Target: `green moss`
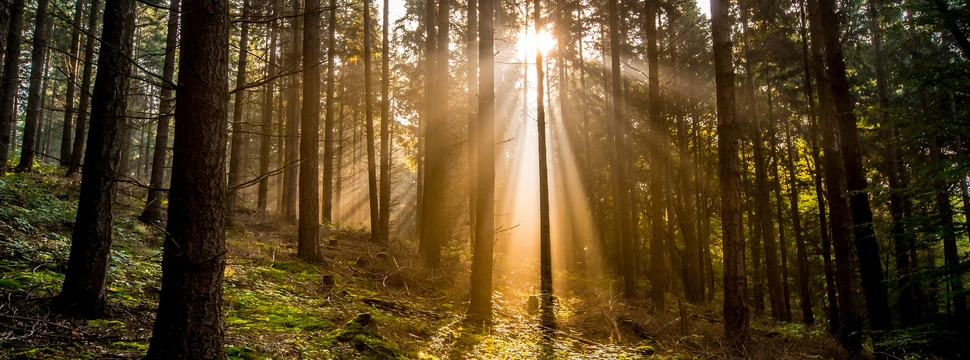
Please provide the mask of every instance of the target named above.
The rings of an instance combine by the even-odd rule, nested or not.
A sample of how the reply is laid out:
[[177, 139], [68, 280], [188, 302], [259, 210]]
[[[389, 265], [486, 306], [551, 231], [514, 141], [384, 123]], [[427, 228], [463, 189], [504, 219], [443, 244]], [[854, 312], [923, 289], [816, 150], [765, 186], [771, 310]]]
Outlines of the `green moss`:
[[110, 343], [110, 347], [120, 350], [127, 351], [134, 351], [147, 352], [149, 345], [148, 343], [136, 342], [120, 341]]
[[371, 313], [361, 313], [341, 327], [329, 333], [323, 341], [331, 343], [344, 343], [348, 344], [359, 353], [361, 358], [374, 359], [401, 359], [405, 358], [401, 351], [397, 345], [387, 340], [377, 332], [375, 321]]
[[0, 288], [10, 289], [13, 290], [17, 290], [21, 289], [21, 287], [20, 283], [15, 280], [11, 279], [0, 279]]
[[121, 321], [117, 320], [101, 319], [95, 319], [93, 320], [88, 320], [88, 326], [98, 328], [121, 328], [126, 324]]
[[235, 360], [261, 360], [267, 357], [253, 349], [247, 347], [243, 347], [227, 346], [225, 349], [228, 359]]

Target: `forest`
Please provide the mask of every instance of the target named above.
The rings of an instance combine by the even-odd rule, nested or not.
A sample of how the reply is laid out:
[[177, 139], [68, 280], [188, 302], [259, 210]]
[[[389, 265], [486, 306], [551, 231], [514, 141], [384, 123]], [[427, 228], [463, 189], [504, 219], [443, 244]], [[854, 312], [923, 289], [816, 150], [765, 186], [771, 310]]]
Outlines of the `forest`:
[[0, 359], [726, 359], [955, 359], [970, 356], [970, 282], [970, 147], [961, 141], [970, 129], [970, 6], [956, 0], [0, 0]]

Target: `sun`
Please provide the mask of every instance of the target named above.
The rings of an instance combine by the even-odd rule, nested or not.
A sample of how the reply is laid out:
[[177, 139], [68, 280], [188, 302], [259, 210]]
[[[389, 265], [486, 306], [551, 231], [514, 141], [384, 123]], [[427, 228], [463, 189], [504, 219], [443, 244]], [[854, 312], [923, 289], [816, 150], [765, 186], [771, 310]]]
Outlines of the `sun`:
[[544, 30], [540, 30], [537, 36], [534, 29], [530, 28], [528, 32], [524, 31], [520, 31], [517, 37], [516, 48], [520, 56], [526, 56], [524, 55], [534, 56], [537, 49], [543, 53], [541, 54], [547, 54], [556, 44], [556, 40], [551, 34]]

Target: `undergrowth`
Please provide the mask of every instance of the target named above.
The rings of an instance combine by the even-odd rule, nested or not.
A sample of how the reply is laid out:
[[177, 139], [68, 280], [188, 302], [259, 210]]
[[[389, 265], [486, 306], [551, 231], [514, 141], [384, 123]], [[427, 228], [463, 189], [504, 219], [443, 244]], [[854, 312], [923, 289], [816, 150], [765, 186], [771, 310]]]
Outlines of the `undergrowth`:
[[[559, 274], [570, 287], [561, 291], [557, 307], [558, 329], [540, 328], [537, 316], [526, 311], [527, 298], [536, 291], [530, 282], [496, 273], [495, 288], [496, 322], [488, 328], [468, 327], [462, 322], [468, 299], [468, 263], [453, 262], [436, 272], [424, 270], [410, 243], [395, 241], [383, 246], [370, 243], [366, 234], [354, 229], [323, 228], [322, 262], [308, 263], [294, 259], [295, 227], [274, 215], [239, 213], [227, 237], [229, 245], [224, 287], [226, 353], [229, 359], [352, 359], [563, 358], [636, 359], [723, 358], [732, 353], [722, 343], [717, 304], [687, 306], [688, 317], [682, 320], [674, 309], [654, 315], [643, 303], [626, 301], [610, 290], [613, 279]], [[66, 268], [72, 223], [77, 204], [78, 183], [62, 178], [56, 169], [44, 165], [36, 174], [0, 174], [0, 359], [63, 358], [67, 359], [138, 358], [146, 353], [160, 288], [162, 231], [136, 221], [143, 193], [129, 187], [119, 192], [109, 273], [107, 318], [96, 320], [66, 318], [50, 313], [47, 303], [59, 290]], [[817, 327], [756, 322], [752, 344], [745, 357], [767, 359], [834, 358], [843, 357], [836, 344]]]

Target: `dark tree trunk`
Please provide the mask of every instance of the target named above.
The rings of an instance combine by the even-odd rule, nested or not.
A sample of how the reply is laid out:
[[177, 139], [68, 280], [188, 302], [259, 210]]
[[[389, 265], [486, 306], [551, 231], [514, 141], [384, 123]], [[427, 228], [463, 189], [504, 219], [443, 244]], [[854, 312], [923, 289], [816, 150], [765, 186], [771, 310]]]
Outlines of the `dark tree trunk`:
[[159, 305], [147, 359], [225, 359], [222, 307], [222, 285], [227, 249], [225, 240], [226, 158], [225, 152], [228, 99], [229, 23], [228, 1], [222, 0], [185, 0], [182, 7], [181, 34], [195, 34], [183, 38], [180, 45], [178, 88], [179, 99], [175, 111], [175, 138], [167, 232], [162, 263], [162, 283]]
[[242, 182], [245, 156], [243, 149], [245, 139], [243, 113], [243, 105], [247, 92], [244, 88], [246, 83], [248, 59], [249, 22], [248, 18], [250, 9], [249, 0], [244, 0], [243, 8], [241, 16], [241, 24], [239, 48], [239, 57], [236, 78], [232, 123], [230, 124], [231, 132], [230, 158], [228, 183], [229, 191], [227, 202], [227, 215], [230, 222], [234, 217], [237, 206], [238, 196], [236, 187]]
[[26, 111], [20, 161], [16, 170], [20, 172], [32, 172], [35, 155], [38, 149], [38, 137], [39, 127], [42, 120], [41, 114], [43, 105], [41, 97], [44, 68], [47, 51], [48, 30], [47, 23], [49, 0], [38, 0], [34, 28], [33, 47], [31, 53], [30, 73]]
[[[389, 62], [391, 54], [389, 43], [390, 34], [389, 9], [389, 0], [384, 0], [383, 8], [382, 69], [381, 133], [380, 179], [379, 204], [379, 241], [386, 242], [389, 237], [389, 226], [391, 191], [391, 143], [390, 124], [392, 120], [390, 116], [390, 75]], [[469, 0], [473, 4], [475, 0]]]
[[[615, 155], [611, 168], [615, 168], [613, 183], [616, 206], [616, 213], [619, 217], [616, 240], [620, 248], [617, 254], [624, 283], [624, 295], [629, 298], [636, 297], [635, 269], [633, 263], [632, 216], [630, 201], [629, 183], [627, 174], [628, 164], [625, 155], [627, 151], [624, 131], [623, 96], [620, 61], [621, 57], [619, 19], [617, 0], [610, 0], [608, 4], [609, 20], [609, 30], [611, 65], [612, 104], [607, 121], [609, 135]], [[663, 299], [655, 299], [655, 307], [663, 309]], [[652, 293], [659, 291], [664, 292], [666, 288], [665, 283], [662, 288], [657, 285], [653, 285], [658, 289], [652, 289]]]
[[442, 248], [450, 235], [449, 213], [447, 215], [446, 196], [448, 165], [447, 143], [449, 76], [449, 28], [450, 0], [439, 0], [437, 15], [437, 23], [436, 46], [434, 50], [435, 62], [433, 93], [429, 100], [429, 122], [425, 125], [426, 133], [425, 157], [424, 199], [421, 229], [421, 240], [425, 243], [424, 256], [426, 265], [432, 268], [439, 268]]
[[15, 127], [16, 117], [16, 109], [15, 102], [20, 83], [19, 73], [20, 57], [24, 11], [24, 0], [13, 0], [9, 8], [10, 14], [9, 27], [4, 52], [4, 68], [2, 89], [0, 89], [0, 173], [5, 172], [8, 166], [9, 155], [11, 151], [11, 145], [15, 137], [12, 133]]
[[[804, 324], [814, 324], [814, 317], [810, 289], [810, 266], [801, 225], [801, 214], [799, 208], [799, 192], [796, 164], [797, 160], [794, 141], [795, 141], [793, 125], [790, 119], [787, 124], [788, 159], [790, 198], [792, 213], [793, 230], [795, 234], [796, 249], [798, 260], [799, 290]], [[804, 0], [798, 1], [800, 20], [799, 34], [802, 47], [803, 88], [807, 104], [808, 116], [811, 122], [816, 121], [815, 99], [811, 81], [808, 55], [807, 19], [805, 15]], [[814, 135], [809, 139], [813, 153], [817, 151]], [[819, 212], [825, 212], [823, 203], [819, 202]], [[817, 156], [814, 163], [818, 167]], [[819, 231], [824, 232], [824, 228]]]
[[78, 72], [80, 45], [80, 30], [85, 0], [78, 0], [75, 5], [72, 24], [71, 35], [71, 40], [67, 62], [68, 67], [64, 111], [64, 119], [62, 128], [60, 154], [60, 166], [67, 167], [70, 161], [72, 146], [72, 142], [74, 115], [74, 102], [76, 90], [76, 84]]
[[178, 42], [179, 10], [181, 0], [171, 0], [170, 4], [166, 42], [166, 50], [163, 68], [163, 82], [160, 93], [161, 100], [151, 172], [150, 185], [145, 209], [139, 218], [142, 222], [151, 223], [158, 223], [162, 220], [161, 207], [161, 197], [163, 192], [169, 133], [169, 124], [173, 114], [175, 100], [173, 94], [175, 62]]
[[475, 132], [469, 132], [470, 136], [475, 138], [477, 161], [476, 222], [473, 246], [474, 250], [471, 281], [471, 303], [469, 307], [469, 315], [474, 321], [491, 322], [492, 316], [492, 264], [494, 241], [495, 137], [494, 44], [493, 19], [495, 0], [479, 0], [481, 4], [480, 22], [478, 28], [479, 44], [478, 55], [480, 60], [478, 69], [481, 76], [478, 86], [478, 125]]
[[95, 318], [104, 314], [107, 273], [110, 249], [112, 241], [112, 208], [115, 197], [115, 181], [120, 159], [122, 129], [127, 111], [127, 101], [131, 64], [128, 60], [132, 50], [135, 25], [135, 2], [131, 0], [108, 0], [105, 9], [105, 23], [100, 38], [103, 44], [98, 61], [98, 74], [95, 82], [90, 134], [86, 150], [77, 216], [72, 234], [71, 250], [65, 280], [61, 291], [52, 303], [52, 308], [64, 314]]
[[[288, 87], [285, 147], [285, 166], [283, 186], [283, 205], [282, 209], [288, 222], [295, 223], [297, 219], [298, 173], [299, 168], [300, 128], [301, 111], [300, 106], [300, 97], [299, 74], [290, 75]], [[301, 68], [302, 46], [301, 35], [302, 31], [301, 0], [292, 0], [294, 17], [291, 21], [292, 40], [291, 68], [295, 70]]]
[[[767, 131], [768, 141], [768, 147], [771, 151], [772, 171], [773, 180], [772, 189], [775, 193], [775, 199], [777, 215], [778, 231], [778, 240], [781, 264], [781, 287], [783, 307], [782, 320], [788, 322], [792, 321], [791, 308], [788, 256], [788, 244], [785, 237], [784, 214], [783, 209], [784, 205], [783, 194], [781, 186], [781, 178], [779, 169], [780, 165], [781, 157], [778, 153], [778, 148], [776, 120], [774, 114], [773, 91], [771, 82], [769, 82], [767, 88], [768, 111], [767, 115], [768, 119], [768, 127]], [[770, 72], [765, 76], [770, 80]]]
[[[100, 4], [100, 0], [92, 0], [87, 27], [87, 38], [85, 49], [84, 67], [82, 73], [82, 79], [79, 102], [77, 123], [75, 127], [75, 133], [70, 165], [67, 172], [68, 175], [75, 174], [80, 170], [84, 149], [85, 126], [89, 114], [88, 107], [90, 99], [90, 92], [93, 69], [96, 37], [94, 35], [97, 27]], [[4, 115], [0, 112], [0, 120], [2, 120]], [[5, 111], [5, 107], [0, 107], [0, 111]]]
[[[953, 223], [953, 211], [950, 196], [950, 183], [944, 178], [936, 181], [935, 201], [939, 219], [938, 225], [943, 244], [945, 265], [949, 268], [956, 269], [960, 264], [961, 259], [956, 240], [956, 230]], [[967, 304], [964, 292], [962, 272], [954, 272], [948, 275], [949, 289], [952, 294], [949, 298], [952, 302], [953, 314], [961, 320], [967, 316]], [[938, 137], [934, 137], [931, 143], [931, 155], [938, 173], [942, 174], [951, 166], [944, 153]]]
[[[334, 200], [334, 173], [333, 162], [335, 142], [343, 139], [335, 140], [333, 131], [334, 125], [334, 114], [335, 70], [337, 11], [336, 0], [329, 0], [330, 7], [328, 23], [327, 78], [327, 91], [324, 149], [323, 190], [322, 199], [323, 219], [330, 224], [336, 222], [333, 214]], [[336, 170], [338, 179], [340, 176], [340, 170], [339, 165]]]
[[[262, 107], [262, 118], [260, 131], [259, 160], [259, 173], [261, 177], [258, 187], [257, 210], [261, 212], [266, 212], [268, 207], [269, 176], [272, 141], [273, 125], [273, 116], [274, 98], [276, 86], [276, 80], [271, 80], [266, 85]], [[276, 76], [277, 58], [277, 40], [279, 36], [278, 26], [275, 21], [270, 24], [270, 28], [267, 35], [269, 38], [269, 46], [266, 52], [269, 52], [268, 61], [266, 65], [267, 78], [272, 79]], [[272, 14], [279, 17], [278, 6], [278, 1], [272, 0]]]
[[320, 60], [322, 7], [320, 0], [305, 0], [303, 41], [304, 55], [303, 90], [303, 100], [301, 124], [299, 183], [298, 258], [313, 261], [319, 256], [319, 212], [320, 200], [318, 196], [319, 158], [319, 145], [321, 74]]
[[[855, 264], [853, 260], [848, 199], [848, 192], [845, 180], [845, 170], [838, 141], [835, 120], [836, 110], [833, 104], [831, 87], [823, 86], [828, 82], [821, 58], [815, 58], [818, 68], [815, 76], [820, 77], [819, 89], [827, 89], [820, 92], [820, 110], [822, 114], [819, 127], [822, 133], [822, 146], [824, 153], [825, 182], [830, 213], [830, 219], [836, 267], [835, 280], [838, 291], [839, 323], [839, 339], [845, 349], [856, 356], [861, 350], [862, 322], [858, 314], [853, 296], [855, 289]], [[818, 0], [809, 0], [812, 39], [813, 47], [818, 46], [817, 56], [828, 50], [822, 45], [821, 16], [822, 10]]]
[[872, 330], [891, 330], [893, 326], [878, 246], [873, 224], [873, 217], [869, 201], [866, 173], [863, 166], [861, 148], [855, 116], [853, 109], [854, 105], [850, 95], [840, 39], [839, 21], [835, 13], [835, 0], [819, 0], [818, 6], [820, 15], [822, 35], [825, 46], [826, 63], [828, 68], [828, 81], [831, 86], [833, 100], [836, 112], [832, 118], [838, 128], [838, 137], [845, 169], [846, 181], [850, 204], [855, 246], [858, 257], [863, 289], [865, 294], [867, 312]]
[[479, 27], [478, 27], [477, 0], [467, 0], [467, 25], [465, 57], [467, 61], [466, 66], [468, 107], [467, 138], [468, 204], [469, 235], [470, 245], [475, 243], [477, 216], [477, 195], [478, 183], [477, 179], [478, 169], [477, 153], [479, 136], [478, 131], [479, 119], [477, 112], [479, 105], [478, 94], [478, 84], [479, 60], [477, 51]]
[[717, 125], [719, 164], [719, 186], [721, 194], [721, 221], [723, 241], [724, 275], [724, 335], [739, 352], [743, 348], [747, 340], [750, 323], [745, 292], [747, 287], [744, 260], [744, 248], [742, 234], [742, 220], [739, 152], [741, 133], [735, 110], [735, 76], [732, 57], [733, 43], [731, 39], [732, 19], [730, 15], [730, 0], [711, 0], [711, 14], [718, 126]]
[[370, 0], [365, 0], [363, 6], [363, 20], [364, 34], [363, 45], [364, 67], [364, 77], [365, 127], [367, 140], [367, 168], [368, 190], [371, 237], [371, 241], [380, 242], [383, 238], [380, 225], [380, 210], [378, 200], [378, 188], [375, 134], [373, 115], [372, 73], [371, 69], [373, 40], [372, 41], [371, 6]]
[[[538, 148], [540, 225], [540, 288], [542, 307], [542, 321], [544, 326], [555, 328], [555, 318], [553, 312], [553, 290], [550, 223], [549, 190], [547, 156], [547, 148], [544, 98], [544, 63], [541, 49], [537, 49], [535, 57], [536, 64], [537, 82], [536, 88]], [[540, 0], [534, 0], [534, 17], [535, 33], [539, 34], [544, 25], [541, 16]]]
[[[652, 150], [651, 167], [651, 180], [649, 185], [650, 199], [650, 222], [652, 231], [650, 247], [651, 267], [651, 284], [650, 293], [655, 311], [663, 312], [665, 308], [665, 293], [668, 286], [667, 275], [665, 271], [664, 246], [665, 242], [663, 208], [664, 159], [667, 154], [662, 154], [664, 146], [654, 145]], [[657, 23], [658, 1], [650, 0], [646, 2], [646, 20], [647, 56], [649, 60], [648, 71], [649, 75], [648, 106], [651, 132], [663, 142], [664, 124], [660, 114], [659, 69], [659, 56], [657, 42]], [[620, 57], [615, 51], [613, 57]]]

